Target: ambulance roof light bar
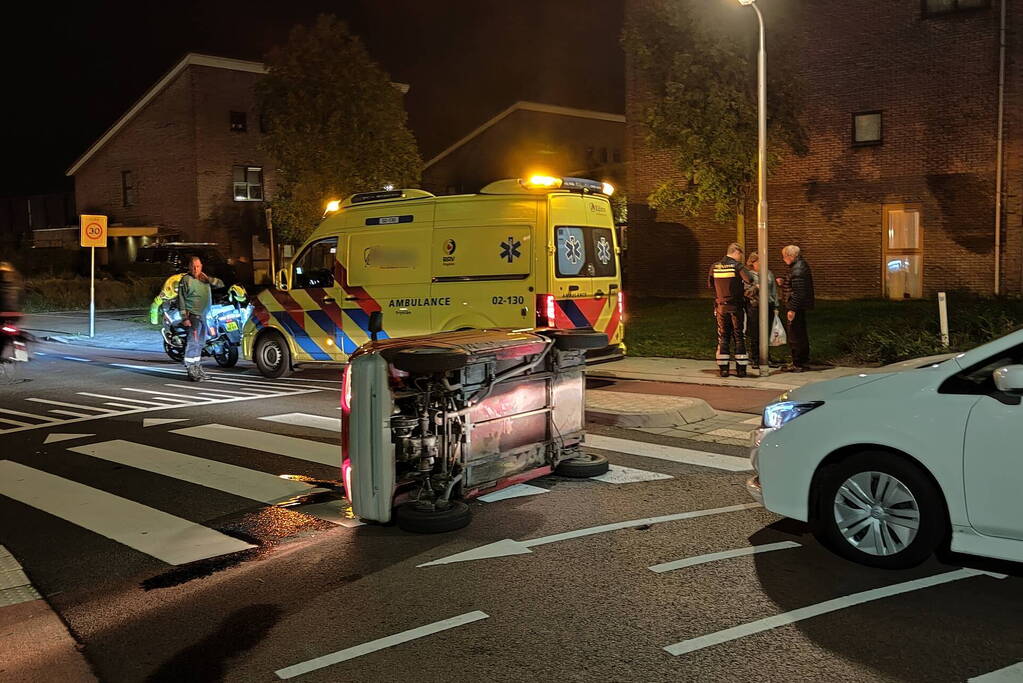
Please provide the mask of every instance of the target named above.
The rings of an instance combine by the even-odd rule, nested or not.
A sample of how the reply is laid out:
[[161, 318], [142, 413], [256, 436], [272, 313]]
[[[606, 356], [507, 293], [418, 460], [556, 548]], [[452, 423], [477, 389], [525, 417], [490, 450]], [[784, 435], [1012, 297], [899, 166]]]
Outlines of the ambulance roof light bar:
[[514, 186], [520, 189], [517, 191], [554, 190], [558, 189], [580, 191], [584, 193], [599, 194], [610, 196], [614, 193], [614, 187], [610, 183], [575, 177], [560, 177], [540, 175], [535, 175], [525, 179], [496, 181], [483, 188], [480, 192], [484, 194], [497, 194], [514, 192]]
[[418, 189], [395, 189], [361, 193], [354, 194], [346, 199], [341, 204], [341, 208], [377, 202], [406, 200], [428, 198], [436, 197], [433, 193]]

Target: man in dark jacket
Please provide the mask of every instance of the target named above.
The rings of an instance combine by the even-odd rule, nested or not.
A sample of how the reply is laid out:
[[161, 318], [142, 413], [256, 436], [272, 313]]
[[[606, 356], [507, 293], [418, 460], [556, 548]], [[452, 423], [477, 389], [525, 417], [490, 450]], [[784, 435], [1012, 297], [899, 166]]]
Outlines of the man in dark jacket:
[[802, 372], [809, 369], [810, 348], [807, 330], [806, 312], [815, 307], [815, 298], [812, 274], [810, 267], [801, 255], [799, 246], [789, 245], [782, 249], [782, 258], [789, 267], [789, 274], [785, 281], [778, 279], [788, 293], [787, 303], [788, 341], [792, 355], [792, 366], [790, 370], [794, 372]]
[[708, 287], [715, 290], [715, 315], [717, 323], [717, 343], [716, 357], [721, 377], [727, 377], [729, 373], [730, 347], [734, 341], [734, 353], [737, 377], [745, 377], [747, 373], [748, 359], [744, 336], [745, 332], [745, 304], [744, 291], [745, 285], [752, 285], [753, 278], [743, 264], [743, 250], [736, 242], [729, 245], [725, 257], [711, 266], [708, 276]]

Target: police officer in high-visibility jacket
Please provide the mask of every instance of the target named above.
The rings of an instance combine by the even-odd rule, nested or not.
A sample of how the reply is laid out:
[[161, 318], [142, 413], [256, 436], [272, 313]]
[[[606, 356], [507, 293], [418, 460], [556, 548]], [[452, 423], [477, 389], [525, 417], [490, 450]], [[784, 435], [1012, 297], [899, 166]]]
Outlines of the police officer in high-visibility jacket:
[[708, 277], [708, 287], [715, 290], [715, 315], [717, 323], [717, 342], [716, 359], [722, 377], [729, 377], [730, 347], [733, 343], [737, 377], [746, 377], [749, 362], [744, 337], [746, 320], [744, 290], [745, 286], [752, 284], [753, 278], [743, 264], [743, 249], [738, 243], [732, 243], [728, 247], [725, 257], [712, 265]]

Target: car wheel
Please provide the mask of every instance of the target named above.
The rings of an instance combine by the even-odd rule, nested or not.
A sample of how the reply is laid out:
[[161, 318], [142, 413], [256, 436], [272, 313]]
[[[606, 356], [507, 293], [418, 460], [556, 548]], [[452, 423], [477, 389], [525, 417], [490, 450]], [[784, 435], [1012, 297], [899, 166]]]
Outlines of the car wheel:
[[845, 558], [869, 566], [892, 569], [911, 567], [921, 563], [935, 551], [947, 534], [948, 522], [942, 495], [937, 487], [919, 467], [891, 453], [872, 451], [857, 454], [823, 471], [820, 477], [820, 493], [814, 526], [814, 535], [826, 546]]
[[184, 347], [177, 347], [170, 344], [166, 341], [164, 341], [164, 348], [165, 352], [170, 359], [176, 362], [182, 362], [184, 358]]
[[392, 361], [395, 368], [413, 374], [430, 374], [446, 372], [463, 368], [469, 360], [468, 353], [459, 349], [432, 347], [423, 347], [399, 350], [395, 355]]
[[440, 533], [459, 529], [468, 525], [471, 519], [471, 513], [468, 505], [460, 501], [452, 501], [446, 509], [433, 509], [421, 506], [416, 502], [404, 503], [396, 508], [395, 516], [398, 527], [404, 531], [418, 533]]
[[581, 455], [561, 461], [557, 466], [555, 470], [555, 474], [565, 477], [576, 478], [588, 478], [601, 475], [609, 471], [609, 463], [607, 459], [601, 456], [588, 454], [581, 454]]
[[238, 348], [234, 345], [225, 343], [221, 348], [221, 353], [214, 353], [214, 358], [219, 366], [226, 368], [234, 367], [238, 361], [239, 355]]
[[254, 351], [254, 359], [258, 369], [263, 376], [269, 378], [278, 378], [286, 376], [291, 373], [291, 361], [290, 352], [284, 339], [279, 334], [267, 334], [259, 338]]

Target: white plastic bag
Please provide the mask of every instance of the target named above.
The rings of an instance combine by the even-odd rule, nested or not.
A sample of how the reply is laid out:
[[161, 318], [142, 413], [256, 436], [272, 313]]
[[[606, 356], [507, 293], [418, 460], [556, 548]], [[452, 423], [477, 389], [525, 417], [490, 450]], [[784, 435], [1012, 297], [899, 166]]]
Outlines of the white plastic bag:
[[769, 344], [774, 347], [783, 345], [787, 343], [787, 335], [784, 326], [776, 312], [773, 322], [771, 331]]

